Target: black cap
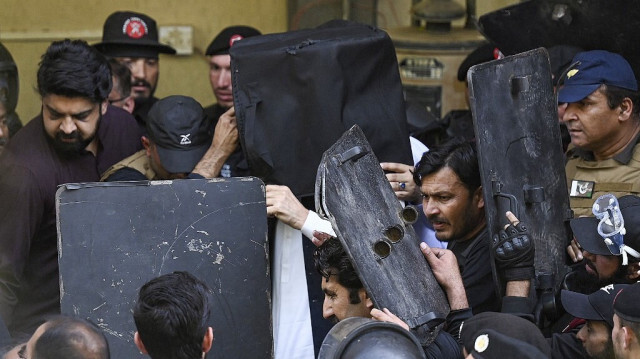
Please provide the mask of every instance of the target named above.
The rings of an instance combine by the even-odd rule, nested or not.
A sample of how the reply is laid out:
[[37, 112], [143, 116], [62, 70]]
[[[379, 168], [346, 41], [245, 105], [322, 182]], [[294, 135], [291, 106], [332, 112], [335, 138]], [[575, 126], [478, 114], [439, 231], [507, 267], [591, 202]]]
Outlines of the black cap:
[[230, 48], [234, 42], [244, 38], [261, 35], [260, 31], [254, 28], [247, 26], [232, 26], [224, 29], [215, 37], [206, 49], [205, 55], [209, 56], [216, 55], [228, 54]]
[[[570, 220], [570, 223], [574, 236], [582, 248], [592, 254], [605, 255], [612, 255], [604, 241], [596, 229], [600, 221], [594, 217], [581, 217]], [[624, 235], [624, 244], [636, 250], [640, 250], [640, 197], [633, 195], [628, 195], [618, 198], [618, 201], [622, 215], [624, 219], [624, 225], [626, 232]]]
[[479, 64], [497, 59], [499, 56], [499, 51], [492, 43], [488, 43], [478, 47], [467, 56], [463, 61], [459, 67], [457, 76], [458, 80], [462, 82], [466, 81], [467, 75], [468, 70], [473, 66]]
[[155, 143], [163, 167], [170, 173], [189, 173], [201, 159], [211, 144], [212, 138], [203, 108], [197, 101], [190, 97], [177, 95], [167, 97], [156, 102], [149, 111], [146, 123], [149, 138]]
[[159, 53], [176, 54], [175, 49], [158, 41], [158, 32], [155, 20], [144, 14], [127, 11], [113, 12], [106, 20], [103, 29], [102, 42], [93, 46], [106, 56], [111, 57], [135, 57], [156, 58]]
[[513, 338], [492, 329], [484, 329], [477, 332], [474, 336], [473, 349], [470, 353], [474, 359], [499, 359], [510, 358], [533, 359], [550, 358], [544, 353], [539, 349], [532, 345], [524, 341]]
[[460, 332], [460, 338], [464, 346], [468, 353], [473, 351], [476, 335], [481, 330], [491, 329], [517, 340], [524, 341], [535, 347], [547, 356], [551, 356], [551, 350], [545, 338], [535, 324], [523, 318], [511, 314], [491, 312], [483, 312], [472, 317], [463, 322]]
[[625, 284], [611, 284], [600, 289], [593, 293], [588, 295], [566, 290], [562, 290], [561, 294], [561, 298], [563, 306], [568, 313], [577, 318], [596, 321], [604, 321], [613, 327], [613, 306], [614, 300], [620, 291], [630, 285]]
[[635, 283], [621, 290], [614, 301], [613, 308], [614, 312], [622, 319], [637, 323], [640, 322], [640, 307], [638, 304], [638, 298], [640, 298], [640, 283]]

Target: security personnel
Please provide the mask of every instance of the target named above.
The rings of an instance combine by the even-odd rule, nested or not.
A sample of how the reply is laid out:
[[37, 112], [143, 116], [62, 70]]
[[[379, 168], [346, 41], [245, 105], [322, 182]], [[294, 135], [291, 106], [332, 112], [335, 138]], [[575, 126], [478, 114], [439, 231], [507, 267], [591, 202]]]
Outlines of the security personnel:
[[570, 197], [570, 204], [575, 216], [592, 216], [591, 210], [594, 199], [605, 193], [612, 193], [619, 197], [626, 194], [640, 194], [640, 149], [638, 145], [640, 129], [640, 111], [637, 80], [629, 63], [620, 55], [602, 50], [580, 52], [573, 58], [574, 67], [567, 72], [566, 80], [558, 92], [559, 109], [565, 110], [561, 120], [566, 125], [571, 137], [571, 144], [567, 153], [566, 174]]

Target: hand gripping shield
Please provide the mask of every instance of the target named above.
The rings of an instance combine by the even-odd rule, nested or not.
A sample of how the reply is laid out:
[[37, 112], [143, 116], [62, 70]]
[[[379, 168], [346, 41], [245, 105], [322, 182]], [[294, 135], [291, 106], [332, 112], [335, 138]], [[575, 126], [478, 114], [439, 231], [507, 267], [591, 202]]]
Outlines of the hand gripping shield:
[[409, 327], [416, 330], [419, 339], [423, 345], [430, 344], [438, 333], [441, 323], [449, 312], [447, 299], [419, 248], [419, 241], [411, 224], [418, 217], [414, 207], [403, 208], [395, 195], [362, 131], [354, 125], [331, 147], [324, 154], [318, 170], [315, 197], [317, 211], [324, 214], [329, 218], [338, 237], [350, 258], [366, 290], [377, 308], [387, 308], [407, 323]]
[[190, 180], [68, 184], [61, 187], [56, 195], [61, 302], [62, 313], [90, 319], [105, 331], [113, 358], [145, 358], [136, 349], [133, 338], [136, 329], [132, 313], [139, 289], [148, 280], [173, 271], [188, 271], [208, 284], [212, 291], [209, 325], [214, 328], [215, 342], [209, 355], [216, 358], [271, 358], [272, 354], [270, 287], [264, 185], [257, 178], [236, 178], [224, 180]]
[[548, 57], [545, 49], [538, 49], [472, 67], [468, 74], [470, 101], [474, 122], [488, 229], [493, 239], [507, 223], [505, 212], [510, 210], [528, 226], [529, 234], [535, 243], [535, 261], [536, 287], [548, 314], [553, 312], [555, 293], [559, 291], [562, 280], [568, 269], [565, 263], [565, 249], [570, 239], [569, 219], [573, 217], [569, 205], [556, 104], [553, 92]]

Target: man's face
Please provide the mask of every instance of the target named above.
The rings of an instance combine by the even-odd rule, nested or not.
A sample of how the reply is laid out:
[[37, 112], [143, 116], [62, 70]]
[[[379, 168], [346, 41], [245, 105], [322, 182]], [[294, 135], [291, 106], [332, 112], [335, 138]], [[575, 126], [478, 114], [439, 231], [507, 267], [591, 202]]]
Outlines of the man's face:
[[87, 99], [79, 97], [69, 97], [52, 94], [49, 94], [42, 98], [42, 112], [45, 131], [50, 138], [53, 139], [54, 147], [62, 154], [76, 154], [82, 151], [94, 140], [101, 115], [106, 112], [107, 105], [106, 101], [101, 104], [94, 103]]
[[233, 99], [231, 79], [230, 59], [230, 55], [226, 54], [221, 55], [214, 55], [209, 57], [209, 64], [210, 68], [209, 73], [211, 85], [218, 104], [226, 108], [233, 106]]
[[607, 98], [600, 90], [596, 90], [581, 101], [567, 104], [562, 117], [562, 121], [566, 124], [573, 145], [589, 150], [596, 150], [610, 145], [611, 135], [619, 129], [618, 117], [620, 113], [620, 108], [610, 109], [607, 103]]
[[455, 172], [448, 167], [445, 167], [436, 172], [423, 177], [420, 188], [423, 195], [423, 210], [433, 227], [437, 238], [442, 241], [466, 240], [471, 238], [481, 230], [485, 224], [484, 215], [484, 203], [481, 188], [472, 193], [464, 186]]
[[159, 73], [159, 63], [158, 58], [145, 58], [123, 57], [116, 57], [117, 61], [127, 66], [131, 72], [131, 79], [132, 83], [131, 90], [131, 95], [137, 100], [141, 100], [143, 101], [153, 96], [155, 92], [157, 85]]
[[590, 357], [596, 359], [604, 359], [609, 358], [614, 359], [613, 345], [612, 340], [611, 331], [604, 321], [595, 321], [587, 320], [585, 325], [580, 330], [577, 334], [577, 338], [581, 341], [585, 350]]
[[588, 274], [598, 278], [601, 281], [607, 281], [613, 278], [618, 272], [621, 264], [621, 260], [619, 256], [611, 255], [599, 255], [593, 254], [583, 249], [583, 256], [585, 260], [585, 268]]
[[[341, 285], [337, 279], [337, 275], [330, 275], [328, 280], [325, 278], [322, 279], [322, 289], [325, 294], [323, 306], [323, 317], [335, 323], [347, 318], [354, 317], [371, 317], [370, 312], [372, 308], [372, 301], [366, 296], [366, 292], [363, 287], [358, 291], [359, 303], [352, 305], [349, 296], [349, 289]], [[334, 269], [331, 273], [335, 273]]]
[[624, 358], [624, 338], [625, 334], [622, 328], [621, 321], [617, 314], [614, 314], [613, 320], [614, 324], [612, 331], [612, 339], [614, 352], [617, 358]]

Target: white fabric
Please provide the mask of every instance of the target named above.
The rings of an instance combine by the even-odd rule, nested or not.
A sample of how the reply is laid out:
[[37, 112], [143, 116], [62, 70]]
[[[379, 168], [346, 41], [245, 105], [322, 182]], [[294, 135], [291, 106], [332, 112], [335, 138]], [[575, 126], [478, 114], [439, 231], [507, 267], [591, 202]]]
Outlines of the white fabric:
[[414, 166], [419, 162], [423, 154], [429, 150], [427, 146], [417, 139], [410, 136], [410, 141]]
[[320, 218], [318, 214], [314, 211], [310, 211], [301, 229], [303, 235], [312, 240], [314, 231], [323, 232], [335, 237], [336, 235], [332, 227], [331, 223], [327, 220]]
[[314, 349], [306, 279], [302, 245], [302, 232], [278, 221], [276, 229], [273, 254], [272, 293], [272, 312], [275, 354], [274, 359], [314, 359]]

